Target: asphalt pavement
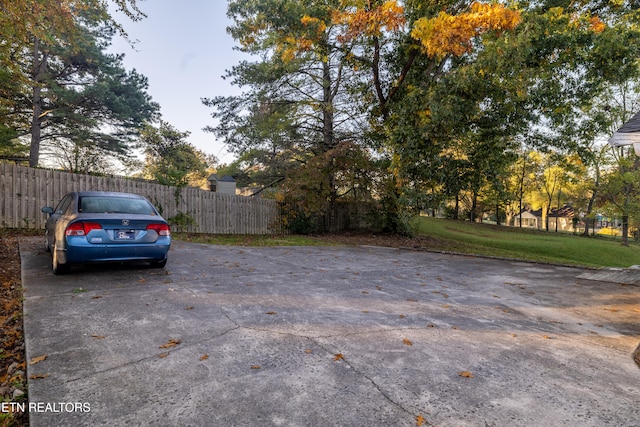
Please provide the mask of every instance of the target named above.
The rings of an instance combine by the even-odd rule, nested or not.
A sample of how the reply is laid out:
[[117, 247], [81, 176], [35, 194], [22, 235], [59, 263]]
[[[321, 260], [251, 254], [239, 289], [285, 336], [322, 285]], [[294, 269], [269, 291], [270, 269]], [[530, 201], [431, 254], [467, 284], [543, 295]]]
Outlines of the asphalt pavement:
[[173, 242], [166, 269], [153, 269], [143, 265], [99, 265], [76, 267], [69, 276], [53, 276], [49, 258], [38, 237], [21, 240], [22, 279], [25, 289], [24, 316], [31, 426], [349, 426], [640, 426], [640, 369], [632, 358], [640, 340], [640, 286], [584, 279], [587, 269], [374, 247], [230, 247]]

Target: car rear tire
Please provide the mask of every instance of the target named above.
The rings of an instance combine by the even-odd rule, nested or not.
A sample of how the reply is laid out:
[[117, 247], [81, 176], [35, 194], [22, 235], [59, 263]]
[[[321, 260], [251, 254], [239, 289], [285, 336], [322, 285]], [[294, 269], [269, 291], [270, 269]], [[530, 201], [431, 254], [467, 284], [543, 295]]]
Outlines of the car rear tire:
[[68, 273], [70, 270], [70, 265], [68, 264], [61, 264], [59, 261], [57, 253], [59, 253], [58, 252], [55, 246], [52, 250], [52, 270], [54, 275], [60, 275]]
[[153, 261], [149, 264], [153, 268], [164, 268], [166, 265], [167, 261], [166, 257], [164, 260], [160, 261]]

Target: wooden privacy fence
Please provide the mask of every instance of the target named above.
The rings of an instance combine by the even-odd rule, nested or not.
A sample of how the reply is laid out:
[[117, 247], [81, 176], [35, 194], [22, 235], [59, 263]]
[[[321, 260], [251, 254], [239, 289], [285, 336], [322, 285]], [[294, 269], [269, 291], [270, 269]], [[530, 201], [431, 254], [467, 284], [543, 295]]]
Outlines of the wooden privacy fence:
[[64, 195], [71, 191], [112, 191], [132, 193], [147, 197], [161, 212], [164, 218], [169, 220], [182, 213], [193, 219], [193, 224], [185, 226], [181, 231], [200, 233], [231, 234], [272, 234], [281, 231], [278, 206], [275, 200], [246, 197], [217, 193], [189, 187], [178, 189], [143, 180], [83, 175], [52, 170], [36, 169], [0, 162], [0, 226], [7, 228], [28, 228], [43, 229], [47, 216], [40, 211], [43, 206], [55, 206]]

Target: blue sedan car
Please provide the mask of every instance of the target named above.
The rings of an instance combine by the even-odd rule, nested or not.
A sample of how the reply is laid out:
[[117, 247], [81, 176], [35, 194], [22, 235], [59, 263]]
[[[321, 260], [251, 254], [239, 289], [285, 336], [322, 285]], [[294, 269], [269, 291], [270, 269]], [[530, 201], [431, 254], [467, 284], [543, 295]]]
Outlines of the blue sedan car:
[[105, 192], [70, 192], [54, 207], [43, 207], [42, 212], [49, 215], [45, 226], [46, 242], [46, 249], [52, 253], [53, 274], [63, 274], [69, 272], [72, 264], [115, 261], [149, 261], [153, 267], [161, 268], [165, 266], [171, 241], [171, 233], [169, 225], [147, 199], [141, 196], [127, 193]]

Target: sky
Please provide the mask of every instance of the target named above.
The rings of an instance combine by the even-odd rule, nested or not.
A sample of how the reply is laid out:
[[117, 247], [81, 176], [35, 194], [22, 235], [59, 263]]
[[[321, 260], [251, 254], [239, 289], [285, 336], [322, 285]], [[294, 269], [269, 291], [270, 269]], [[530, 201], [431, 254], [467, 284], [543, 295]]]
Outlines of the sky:
[[149, 79], [148, 93], [161, 107], [162, 119], [180, 131], [190, 131], [188, 142], [207, 154], [212, 154], [223, 163], [230, 163], [234, 157], [226, 151], [224, 144], [216, 140], [214, 134], [202, 132], [202, 127], [215, 124], [211, 116], [212, 109], [202, 104], [201, 98], [239, 94], [241, 89], [233, 86], [222, 78], [226, 70], [248, 57], [240, 52], [232, 50], [235, 43], [225, 28], [232, 22], [226, 16], [227, 0], [138, 0], [138, 6], [148, 17], [135, 23], [121, 14], [114, 14], [114, 18], [122, 24], [130, 39], [136, 41], [134, 49], [120, 36], [115, 36], [110, 51], [114, 53], [125, 53], [124, 65], [127, 70], [135, 69]]

